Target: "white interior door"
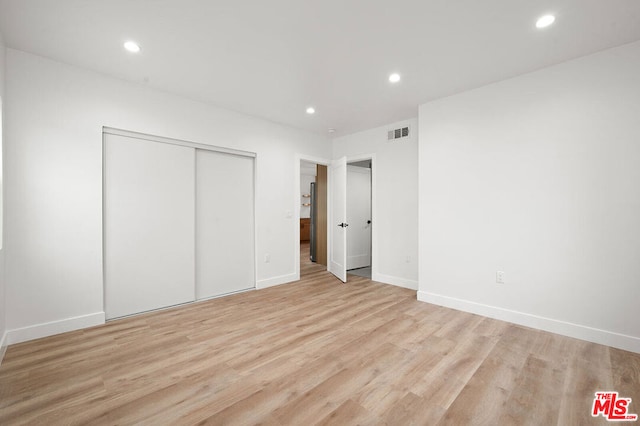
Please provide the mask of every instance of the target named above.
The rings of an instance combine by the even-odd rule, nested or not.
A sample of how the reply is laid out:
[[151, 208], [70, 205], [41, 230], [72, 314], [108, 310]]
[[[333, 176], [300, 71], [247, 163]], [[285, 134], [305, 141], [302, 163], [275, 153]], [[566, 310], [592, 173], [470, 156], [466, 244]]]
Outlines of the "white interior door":
[[193, 148], [149, 141], [128, 137], [105, 134], [104, 201], [104, 238], [105, 306], [106, 318], [110, 319], [191, 301], [195, 299], [194, 265], [195, 257], [194, 248], [195, 202], [194, 198], [195, 152]]
[[347, 234], [347, 270], [366, 267], [371, 265], [371, 169], [367, 168], [347, 165], [347, 222], [349, 226]]
[[255, 287], [254, 258], [254, 158], [198, 149], [196, 155], [196, 298], [201, 299], [230, 293]]
[[347, 235], [348, 223], [346, 218], [347, 172], [347, 167], [346, 156], [340, 159], [333, 161], [330, 167], [329, 180], [330, 178], [329, 186], [331, 203], [329, 225], [331, 240], [329, 258], [329, 271], [345, 283], [347, 280], [346, 255]]

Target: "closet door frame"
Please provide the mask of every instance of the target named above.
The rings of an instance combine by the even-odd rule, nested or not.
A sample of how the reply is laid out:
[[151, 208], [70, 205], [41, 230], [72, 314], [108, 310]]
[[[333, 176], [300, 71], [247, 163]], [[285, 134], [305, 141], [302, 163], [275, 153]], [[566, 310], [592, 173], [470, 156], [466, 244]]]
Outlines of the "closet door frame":
[[[256, 203], [257, 167], [257, 154], [253, 152], [200, 143], [131, 131], [103, 126], [102, 131], [102, 195], [101, 199], [102, 203], [101, 209], [102, 237], [102, 273], [103, 295], [103, 311], [106, 312], [106, 272], [105, 263], [106, 243], [105, 220], [105, 187], [106, 157], [105, 153], [106, 147], [106, 136], [110, 135], [126, 137], [159, 143], [168, 144], [221, 153], [236, 155], [253, 159], [253, 260], [254, 266], [253, 287], [248, 290], [256, 289], [257, 277], [257, 260], [256, 256], [257, 250]], [[181, 303], [184, 304], [193, 303], [218, 297], [226, 296], [226, 294], [218, 296], [214, 296], [203, 299], [196, 299], [191, 302]], [[158, 308], [151, 311], [144, 311], [149, 312], [171, 308], [178, 305], [174, 305], [168, 307]], [[194, 225], [196, 220], [197, 212], [194, 211]], [[194, 256], [194, 278], [196, 269], [195, 258]], [[195, 236], [194, 234], [194, 250], [195, 248]], [[193, 232], [198, 232], [195, 228]], [[194, 292], [195, 290], [195, 280], [194, 282]], [[196, 190], [194, 186], [194, 195]], [[113, 318], [118, 319], [123, 317]]]

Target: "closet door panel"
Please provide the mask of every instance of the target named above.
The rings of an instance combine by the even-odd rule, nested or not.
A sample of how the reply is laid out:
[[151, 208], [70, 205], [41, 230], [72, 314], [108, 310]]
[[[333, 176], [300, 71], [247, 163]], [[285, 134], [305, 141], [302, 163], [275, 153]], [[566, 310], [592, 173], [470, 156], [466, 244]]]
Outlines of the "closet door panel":
[[254, 258], [254, 158], [203, 150], [197, 150], [196, 155], [196, 298], [201, 299], [226, 294], [255, 287]]
[[194, 274], [195, 252], [195, 149], [193, 148], [106, 134], [105, 139], [104, 197], [105, 291], [105, 311], [108, 319], [115, 318], [195, 300], [195, 279]]

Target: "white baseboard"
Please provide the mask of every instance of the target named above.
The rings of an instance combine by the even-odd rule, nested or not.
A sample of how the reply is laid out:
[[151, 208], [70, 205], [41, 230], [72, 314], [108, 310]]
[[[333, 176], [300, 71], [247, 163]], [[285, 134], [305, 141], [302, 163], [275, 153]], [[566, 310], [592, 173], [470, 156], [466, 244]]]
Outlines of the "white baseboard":
[[533, 328], [592, 342], [634, 352], [640, 353], [640, 338], [581, 325], [525, 313], [492, 306], [422, 291], [418, 291], [417, 300], [476, 314]]
[[105, 323], [105, 312], [98, 312], [96, 313], [45, 323], [30, 326], [7, 331], [7, 342], [9, 345], [23, 342], [66, 332], [85, 328], [103, 324]]
[[377, 273], [374, 274], [372, 274], [372, 281], [375, 281], [387, 284], [389, 284], [409, 289], [414, 290], [418, 290], [418, 280], [411, 280], [403, 278], [388, 275]]
[[294, 271], [294, 273], [288, 274], [267, 279], [263, 280], [256, 281], [256, 289], [262, 289], [291, 282], [299, 280], [299, 275], [298, 277]]

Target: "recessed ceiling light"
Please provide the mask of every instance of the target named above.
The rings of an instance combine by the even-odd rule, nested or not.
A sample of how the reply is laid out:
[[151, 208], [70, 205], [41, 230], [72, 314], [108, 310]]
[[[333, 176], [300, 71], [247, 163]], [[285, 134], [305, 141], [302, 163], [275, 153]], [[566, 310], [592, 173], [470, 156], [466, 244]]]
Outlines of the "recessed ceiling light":
[[133, 53], [137, 53], [141, 50], [139, 45], [135, 42], [131, 41], [128, 41], [124, 43], [124, 48], [128, 51]]
[[401, 78], [399, 74], [398, 73], [394, 73], [389, 76], [389, 80], [391, 83], [395, 83], [399, 82]]
[[306, 113], [309, 114], [314, 114], [315, 112], [315, 108], [311, 107], [309, 107], [306, 109]]
[[537, 28], [540, 29], [550, 26], [555, 20], [555, 16], [553, 15], [544, 15], [537, 20], [536, 25]]

